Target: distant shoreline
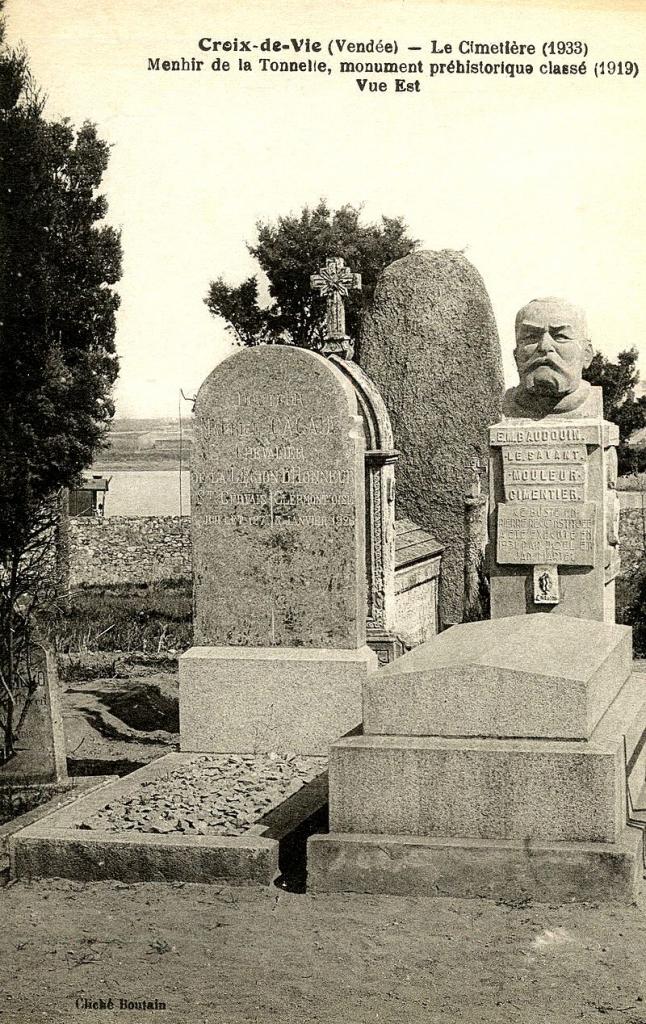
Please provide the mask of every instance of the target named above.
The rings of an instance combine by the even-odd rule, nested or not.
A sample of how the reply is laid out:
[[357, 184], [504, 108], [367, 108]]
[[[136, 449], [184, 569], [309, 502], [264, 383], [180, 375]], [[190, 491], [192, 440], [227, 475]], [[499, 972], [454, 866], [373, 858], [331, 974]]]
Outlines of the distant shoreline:
[[[158, 472], [162, 471], [173, 472], [180, 472], [180, 466], [179, 461], [164, 460], [162, 459], [141, 461], [133, 459], [124, 460], [114, 459], [115, 460], [95, 462], [86, 473], [93, 473], [105, 475], [111, 472]], [[181, 472], [189, 472], [190, 466], [188, 459], [181, 463]]]

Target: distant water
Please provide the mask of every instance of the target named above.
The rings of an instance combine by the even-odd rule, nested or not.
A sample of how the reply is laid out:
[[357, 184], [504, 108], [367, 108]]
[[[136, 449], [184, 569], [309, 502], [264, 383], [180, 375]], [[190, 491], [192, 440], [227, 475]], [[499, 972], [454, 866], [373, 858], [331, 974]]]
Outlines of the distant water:
[[[127, 516], [180, 515], [180, 475], [178, 470], [148, 471], [135, 471], [112, 470], [101, 467], [100, 474], [111, 478], [105, 505], [105, 516]], [[190, 472], [184, 470], [181, 475], [181, 514], [190, 515]]]

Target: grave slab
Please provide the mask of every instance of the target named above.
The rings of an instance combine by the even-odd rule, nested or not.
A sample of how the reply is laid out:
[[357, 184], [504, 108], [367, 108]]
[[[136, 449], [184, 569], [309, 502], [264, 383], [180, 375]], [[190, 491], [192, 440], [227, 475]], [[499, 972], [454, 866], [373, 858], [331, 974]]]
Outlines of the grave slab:
[[[333, 746], [330, 768], [331, 834], [312, 836], [308, 843], [308, 889], [315, 893], [348, 891], [419, 896], [487, 897], [507, 902], [632, 901], [642, 872], [646, 826], [646, 708], [644, 683], [636, 672], [607, 710], [589, 741], [437, 740], [426, 748], [422, 739], [411, 737], [354, 737]], [[461, 741], [468, 756], [506, 752], [506, 768], [489, 773], [481, 760], [478, 775], [466, 778], [466, 802], [452, 794], [450, 786], [462, 781], [449, 761], [448, 777], [439, 779], [439, 795], [456, 802], [449, 809], [450, 821], [464, 821], [466, 836], [413, 834], [421, 821], [420, 809], [427, 807], [430, 821], [439, 812], [433, 805], [438, 793], [437, 761], [422, 777], [425, 750], [458, 753]], [[371, 759], [386, 748], [389, 767], [382, 763], [383, 776], [376, 777], [375, 761], [354, 767], [344, 792], [345, 804], [337, 815], [339, 791], [337, 752], [368, 741]], [[520, 816], [515, 823], [509, 815], [520, 774], [511, 775], [525, 758], [534, 769], [526, 780], [534, 789], [524, 787], [529, 813], [517, 802]], [[475, 834], [497, 802], [506, 833], [504, 838]], [[549, 761], [558, 749], [565, 757], [566, 770], [556, 775]], [[539, 818], [552, 819], [556, 808], [561, 817], [543, 828]], [[513, 828], [525, 814], [525, 829], [514, 835]], [[535, 770], [541, 751], [545, 757], [542, 773]], [[408, 755], [418, 747], [418, 764]], [[600, 828], [589, 823], [599, 815]], [[614, 763], [614, 785], [608, 768]], [[496, 821], [493, 832], [501, 832]]]
[[178, 753], [166, 755], [126, 777], [102, 787], [14, 834], [9, 841], [12, 878], [61, 877], [88, 880], [216, 882], [225, 880], [232, 884], [270, 884], [277, 874], [280, 841], [325, 804], [327, 797], [326, 760], [313, 758], [313, 781], [303, 786], [297, 782], [252, 825], [240, 834], [184, 834], [174, 830], [165, 834], [128, 830], [121, 831], [107, 825], [87, 828], [95, 816], [106, 818], [106, 809], [129, 804], [150, 793], [172, 773], [186, 773], [194, 763], [196, 756]]
[[626, 758], [639, 771], [643, 761], [634, 752], [643, 745], [640, 723], [646, 722], [646, 689], [644, 677], [635, 673], [608, 710], [588, 741], [524, 740], [394, 736], [358, 736], [344, 738], [333, 745], [330, 754], [330, 831], [518, 840], [615, 842], [626, 821]]
[[416, 648], [374, 676], [367, 678], [363, 691], [364, 729], [365, 734], [436, 736], [470, 736], [587, 739], [632, 672], [632, 640], [630, 627], [563, 617], [557, 618], [545, 613], [457, 625]]

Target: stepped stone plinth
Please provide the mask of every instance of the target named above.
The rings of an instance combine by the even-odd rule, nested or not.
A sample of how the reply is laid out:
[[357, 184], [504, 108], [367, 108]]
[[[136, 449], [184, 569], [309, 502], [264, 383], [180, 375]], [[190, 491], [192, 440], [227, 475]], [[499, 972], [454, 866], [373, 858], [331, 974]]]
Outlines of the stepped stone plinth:
[[540, 613], [458, 626], [417, 648], [364, 684], [364, 735], [346, 737], [333, 744], [330, 756], [330, 835], [312, 837], [309, 844], [308, 883], [312, 891], [358, 891], [465, 896], [530, 897], [539, 900], [629, 899], [641, 864], [642, 830], [629, 826], [627, 793], [640, 791], [645, 777], [646, 674], [632, 674], [630, 628]]

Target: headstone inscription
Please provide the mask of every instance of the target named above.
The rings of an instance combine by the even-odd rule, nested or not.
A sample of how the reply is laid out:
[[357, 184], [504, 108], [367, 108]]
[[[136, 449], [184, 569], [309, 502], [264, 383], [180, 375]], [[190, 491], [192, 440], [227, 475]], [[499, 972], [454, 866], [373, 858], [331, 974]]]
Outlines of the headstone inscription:
[[180, 728], [182, 749], [246, 751], [280, 749], [325, 754], [328, 742], [360, 723], [360, 679], [376, 660], [366, 646], [364, 447], [355, 394], [348, 380], [323, 356], [295, 347], [262, 346], [235, 353], [213, 370], [200, 389], [195, 406], [195, 436], [192, 465], [192, 513], [195, 645], [180, 661]]
[[400, 453], [397, 468], [397, 515], [408, 518], [435, 537], [444, 548], [440, 600], [440, 618], [444, 625], [462, 620], [464, 581], [464, 497], [469, 468], [476, 456], [485, 464], [489, 425], [499, 419], [504, 386], [499, 339], [489, 298], [479, 273], [459, 252], [416, 252], [388, 266], [378, 281], [371, 307], [366, 313], [360, 336], [359, 363], [381, 392], [392, 421], [395, 446]]
[[580, 376], [593, 355], [582, 311], [563, 300], [551, 298], [531, 301], [516, 315], [516, 356], [521, 384], [505, 394], [503, 420], [490, 429], [490, 539], [491, 617], [543, 611], [615, 622], [614, 581], [619, 568], [618, 539], [618, 499], [616, 493], [618, 427], [603, 420], [601, 389], [592, 387]]

